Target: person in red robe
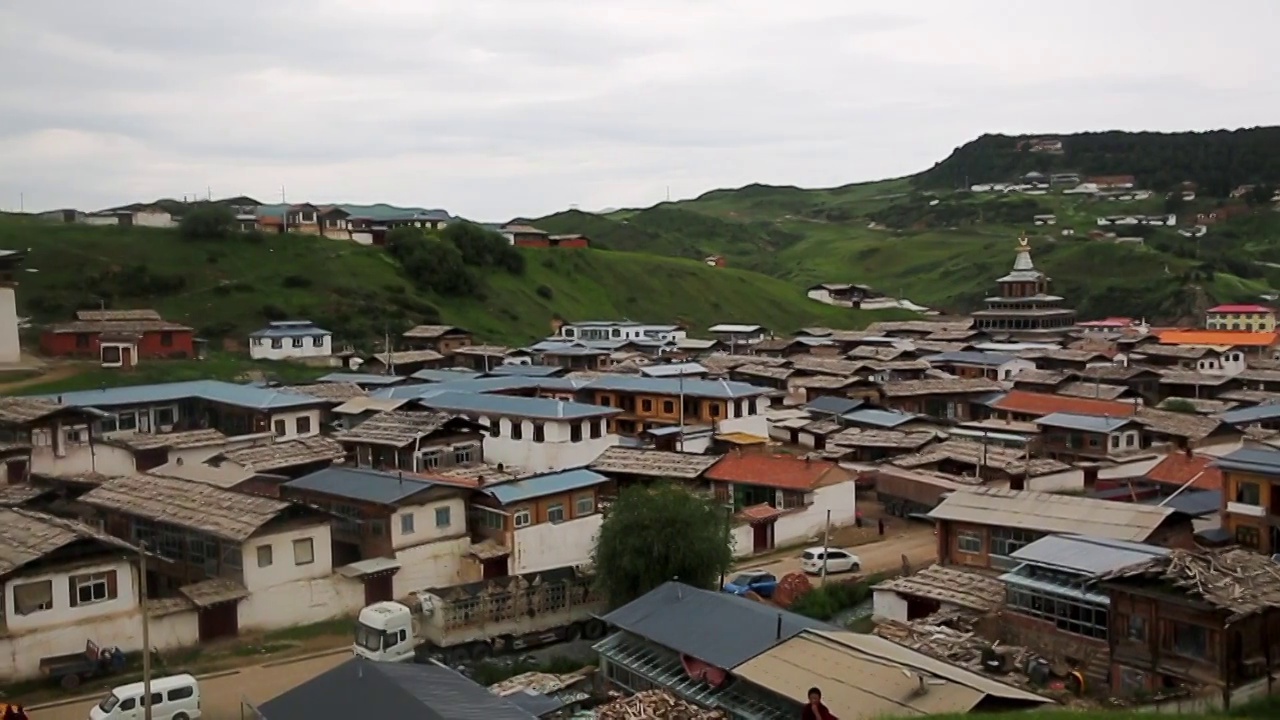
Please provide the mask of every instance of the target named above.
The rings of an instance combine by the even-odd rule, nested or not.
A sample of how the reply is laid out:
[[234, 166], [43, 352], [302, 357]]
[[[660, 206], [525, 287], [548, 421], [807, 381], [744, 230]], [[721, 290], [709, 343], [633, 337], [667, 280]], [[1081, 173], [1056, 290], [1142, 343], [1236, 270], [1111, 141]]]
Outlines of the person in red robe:
[[821, 700], [822, 696], [821, 692], [819, 688], [814, 687], [809, 689], [808, 694], [809, 703], [805, 705], [802, 715], [801, 720], [839, 720], [829, 710]]

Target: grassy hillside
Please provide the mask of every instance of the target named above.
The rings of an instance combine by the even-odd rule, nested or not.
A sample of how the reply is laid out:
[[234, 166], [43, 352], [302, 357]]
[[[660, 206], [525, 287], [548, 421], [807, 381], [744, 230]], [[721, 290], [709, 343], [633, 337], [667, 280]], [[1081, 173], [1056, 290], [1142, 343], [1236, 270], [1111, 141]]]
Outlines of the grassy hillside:
[[98, 307], [101, 297], [108, 307], [154, 307], [170, 319], [190, 324], [207, 337], [240, 339], [270, 319], [305, 317], [369, 348], [387, 331], [397, 333], [415, 323], [440, 321], [466, 326], [492, 342], [523, 343], [548, 334], [553, 314], [572, 320], [627, 317], [649, 321], [684, 321], [697, 331], [717, 322], [756, 322], [784, 331], [815, 324], [858, 328], [873, 319], [900, 317], [902, 313], [859, 313], [824, 306], [804, 298], [803, 289], [786, 281], [736, 269], [714, 269], [694, 261], [630, 253], [599, 251], [525, 251], [526, 269], [522, 276], [486, 271], [480, 298], [456, 299], [418, 290], [384, 250], [320, 238], [295, 236], [213, 242], [184, 240], [175, 231], [140, 228], [107, 228], [41, 223], [25, 218], [0, 215], [0, 248], [31, 249], [27, 266], [37, 271], [21, 275], [19, 309], [37, 322], [67, 319], [75, 309]]

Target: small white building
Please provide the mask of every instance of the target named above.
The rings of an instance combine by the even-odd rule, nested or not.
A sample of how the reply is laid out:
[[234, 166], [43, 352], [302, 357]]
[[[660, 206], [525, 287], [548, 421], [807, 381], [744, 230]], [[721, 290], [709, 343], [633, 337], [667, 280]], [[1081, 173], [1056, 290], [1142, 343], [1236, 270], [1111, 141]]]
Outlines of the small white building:
[[620, 409], [552, 399], [445, 391], [419, 400], [421, 404], [434, 409], [461, 414], [488, 426], [482, 447], [486, 462], [531, 472], [549, 472], [588, 465], [606, 449], [618, 443], [618, 435], [608, 431], [607, 419], [620, 413]]
[[250, 358], [257, 360], [280, 360], [306, 358], [331, 357], [332, 353], [332, 333], [316, 326], [311, 322], [306, 320], [272, 321], [268, 327], [249, 334]]
[[632, 340], [654, 340], [672, 342], [685, 338], [687, 334], [686, 330], [677, 325], [663, 324], [651, 324], [629, 321], [585, 321], [561, 325], [554, 339], [565, 339], [581, 341]]
[[877, 622], [894, 621], [904, 623], [925, 617], [935, 612], [954, 609], [971, 611], [984, 615], [1000, 609], [1005, 598], [1004, 584], [996, 578], [940, 565], [933, 565], [914, 574], [896, 578], [880, 583], [873, 588], [873, 619]]
[[759, 325], [723, 323], [709, 327], [708, 332], [724, 343], [732, 347], [752, 345], [768, 337], [769, 333], [767, 329]]

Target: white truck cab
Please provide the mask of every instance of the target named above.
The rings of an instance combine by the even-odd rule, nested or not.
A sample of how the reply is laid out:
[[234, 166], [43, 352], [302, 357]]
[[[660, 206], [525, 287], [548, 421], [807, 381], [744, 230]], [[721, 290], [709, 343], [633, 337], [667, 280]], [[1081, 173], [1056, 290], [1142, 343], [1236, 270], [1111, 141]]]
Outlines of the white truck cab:
[[356, 655], [378, 662], [399, 662], [413, 659], [418, 641], [416, 619], [411, 609], [404, 604], [393, 601], [384, 601], [365, 606], [358, 615], [354, 651]]

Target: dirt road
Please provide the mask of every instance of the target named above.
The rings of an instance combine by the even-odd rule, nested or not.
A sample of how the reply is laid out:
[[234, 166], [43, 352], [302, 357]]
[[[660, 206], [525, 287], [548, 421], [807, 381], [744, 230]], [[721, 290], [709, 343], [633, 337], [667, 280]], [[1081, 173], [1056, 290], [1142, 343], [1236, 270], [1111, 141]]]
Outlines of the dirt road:
[[[241, 697], [247, 697], [251, 702], [262, 703], [340, 664], [351, 657], [350, 649], [346, 648], [332, 654], [279, 665], [246, 667], [232, 673], [200, 681], [202, 720], [241, 720]], [[29, 713], [32, 720], [85, 720], [97, 699], [41, 710], [34, 710]]]
[[[907, 557], [913, 568], [936, 560], [936, 537], [931, 526], [920, 523], [905, 524], [901, 521], [891, 523], [886, 532], [885, 539], [848, 548], [850, 552], [860, 557], [863, 573], [892, 572], [901, 568], [903, 554]], [[743, 563], [737, 569], [764, 569], [779, 577], [792, 572], [800, 572], [800, 550], [791, 556], [779, 559]]]

